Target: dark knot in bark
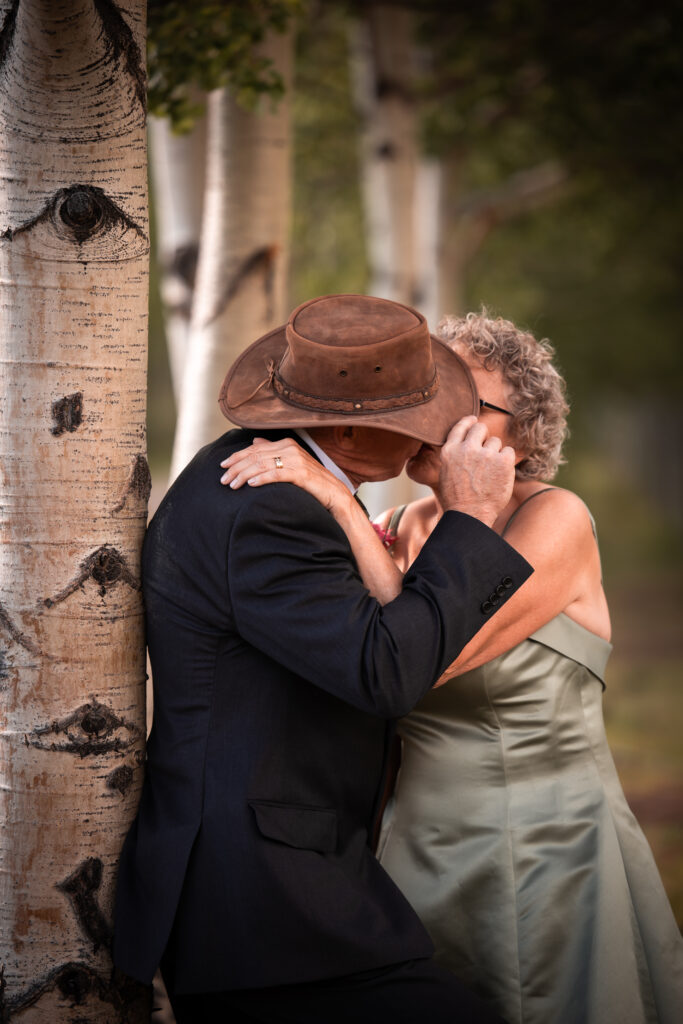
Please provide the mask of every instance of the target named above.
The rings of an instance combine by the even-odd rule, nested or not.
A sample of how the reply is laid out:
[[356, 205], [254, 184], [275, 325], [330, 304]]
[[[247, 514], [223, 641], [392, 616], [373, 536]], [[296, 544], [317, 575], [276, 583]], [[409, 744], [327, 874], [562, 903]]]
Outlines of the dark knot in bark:
[[109, 716], [92, 710], [85, 713], [81, 721], [81, 727], [88, 735], [97, 735], [109, 727]]
[[125, 564], [118, 551], [105, 545], [100, 548], [91, 556], [90, 572], [93, 579], [103, 588], [111, 585], [121, 578], [125, 568]]
[[68, 583], [66, 587], [52, 598], [45, 598], [41, 604], [48, 609], [66, 599], [78, 589], [90, 578], [98, 585], [100, 596], [104, 597], [109, 589], [119, 582], [125, 583], [134, 590], [140, 590], [140, 584], [130, 571], [123, 556], [113, 547], [105, 544], [90, 554], [82, 561], [78, 575]]
[[76, 754], [82, 757], [105, 754], [112, 751], [122, 753], [130, 749], [140, 738], [140, 730], [132, 723], [117, 715], [112, 709], [93, 698], [90, 702], [80, 706], [64, 718], [36, 728], [30, 733], [25, 735], [25, 742], [27, 746], [48, 751], [58, 751]]
[[118, 791], [121, 795], [125, 795], [130, 786], [133, 781], [134, 773], [133, 769], [128, 765], [122, 765], [117, 768], [107, 777], [106, 782], [107, 788]]
[[51, 429], [51, 433], [55, 436], [60, 436], [65, 432], [75, 432], [82, 423], [83, 394], [78, 392], [54, 401], [51, 406], [52, 415], [54, 420], [54, 425]]
[[92, 977], [86, 969], [79, 965], [70, 966], [57, 977], [57, 985], [63, 997], [70, 1000], [73, 1004], [78, 1005], [82, 1003], [92, 988]]
[[91, 857], [84, 860], [64, 881], [57, 883], [56, 888], [65, 894], [71, 905], [80, 928], [92, 943], [95, 953], [101, 947], [109, 948], [112, 935], [112, 930], [97, 901], [97, 894], [102, 882], [103, 864], [99, 858]]
[[59, 208], [59, 215], [64, 223], [70, 228], [77, 237], [79, 241], [83, 241], [97, 229], [104, 217], [104, 208], [93, 188], [78, 185], [64, 190], [64, 198]]

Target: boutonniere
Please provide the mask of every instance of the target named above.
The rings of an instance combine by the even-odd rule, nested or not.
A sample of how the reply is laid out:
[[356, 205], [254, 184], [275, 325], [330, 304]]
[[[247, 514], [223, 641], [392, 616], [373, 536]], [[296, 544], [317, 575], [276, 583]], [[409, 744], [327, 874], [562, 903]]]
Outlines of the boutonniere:
[[389, 528], [385, 529], [375, 523], [371, 524], [380, 538], [384, 547], [388, 550], [394, 545], [397, 539], [397, 535], [392, 531]]

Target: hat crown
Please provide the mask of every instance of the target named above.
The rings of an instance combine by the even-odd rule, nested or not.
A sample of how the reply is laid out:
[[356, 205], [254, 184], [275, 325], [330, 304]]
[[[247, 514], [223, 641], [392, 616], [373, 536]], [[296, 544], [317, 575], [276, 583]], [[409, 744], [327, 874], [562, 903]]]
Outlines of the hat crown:
[[289, 323], [297, 335], [319, 344], [340, 347], [366, 346], [397, 337], [419, 326], [422, 319], [415, 311], [388, 300], [362, 295], [333, 295], [308, 301], [293, 311]]
[[295, 309], [286, 327], [287, 348], [278, 367], [277, 374], [285, 400], [294, 400], [293, 389], [321, 399], [361, 401], [413, 394], [413, 401], [424, 401], [433, 395], [438, 385], [427, 323], [419, 313], [392, 301], [358, 295], [337, 295], [312, 300]]
[[469, 370], [459, 356], [438, 339], [431, 336], [425, 319], [417, 310], [389, 299], [353, 294], [317, 297], [296, 307], [286, 324], [267, 333], [247, 348], [229, 370], [220, 393], [221, 409], [230, 421], [248, 427], [305, 427], [323, 424], [355, 423], [408, 435], [435, 444], [442, 444], [454, 420], [479, 408], [476, 390]]

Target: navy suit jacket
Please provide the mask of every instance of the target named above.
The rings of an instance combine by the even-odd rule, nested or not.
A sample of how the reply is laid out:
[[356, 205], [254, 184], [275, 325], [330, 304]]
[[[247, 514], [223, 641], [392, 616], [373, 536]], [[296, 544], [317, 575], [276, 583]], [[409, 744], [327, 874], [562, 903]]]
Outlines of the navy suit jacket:
[[177, 992], [211, 991], [313, 981], [431, 955], [432, 944], [413, 911], [373, 856], [370, 840], [382, 790], [393, 720], [409, 712], [488, 617], [482, 606], [498, 586], [501, 603], [531, 574], [527, 562], [491, 530], [469, 516], [447, 511], [405, 577], [402, 594], [383, 608], [364, 588], [343, 530], [311, 495], [288, 483], [232, 491], [219, 483], [221, 459], [253, 441], [250, 431], [232, 431], [200, 451], [171, 488], [149, 526], [143, 553], [143, 583], [154, 690], [154, 713], [143, 792], [138, 814], [125, 842], [119, 870], [114, 954], [117, 965], [131, 976], [149, 983], [163, 953]]

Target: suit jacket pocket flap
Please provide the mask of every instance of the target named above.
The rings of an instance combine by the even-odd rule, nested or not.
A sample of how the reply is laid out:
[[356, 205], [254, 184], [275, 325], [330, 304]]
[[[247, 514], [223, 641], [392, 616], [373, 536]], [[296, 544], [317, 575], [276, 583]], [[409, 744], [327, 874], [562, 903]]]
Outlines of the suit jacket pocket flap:
[[336, 849], [337, 835], [337, 815], [334, 809], [312, 807], [259, 800], [250, 800], [249, 803], [255, 814], [257, 826], [263, 836], [286, 844], [294, 848], [315, 850], [321, 852], [332, 852]]

